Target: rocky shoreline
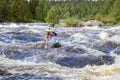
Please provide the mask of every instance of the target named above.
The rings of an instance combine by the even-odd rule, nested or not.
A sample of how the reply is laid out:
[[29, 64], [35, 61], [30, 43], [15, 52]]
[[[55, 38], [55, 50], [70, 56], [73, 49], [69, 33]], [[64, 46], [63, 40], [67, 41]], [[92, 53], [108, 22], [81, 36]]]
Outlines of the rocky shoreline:
[[[106, 24], [100, 21], [97, 20], [89, 20], [89, 21], [78, 21], [78, 23], [76, 24], [76, 27], [84, 27], [87, 26], [87, 27], [94, 27], [94, 26], [110, 26], [110, 24], [109, 23], [106, 23]], [[70, 27], [70, 26], [67, 25], [67, 26], [64, 20], [61, 20], [59, 23], [59, 24], [56, 24], [55, 26], [61, 26], [61, 27]], [[115, 26], [119, 24], [114, 25]], [[71, 27], [73, 27], [71, 26]]]

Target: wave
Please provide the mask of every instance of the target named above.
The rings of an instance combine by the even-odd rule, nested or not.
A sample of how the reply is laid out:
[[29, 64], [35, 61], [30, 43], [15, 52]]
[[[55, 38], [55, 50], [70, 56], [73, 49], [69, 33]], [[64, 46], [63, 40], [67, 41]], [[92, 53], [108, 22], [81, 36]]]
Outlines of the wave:
[[[46, 24], [30, 23], [24, 24], [13, 23], [7, 24], [9, 23], [5, 24], [0, 24], [0, 75], [0, 79], [15, 79], [13, 80], [22, 79], [33, 79], [54, 80], [119, 80], [120, 70], [120, 41], [119, 39], [120, 27], [110, 27], [105, 26], [101, 27], [97, 26], [93, 27], [84, 27], [80, 28], [76, 27], [77, 28], [69, 27], [59, 27], [51, 28], [59, 35], [55, 37], [54, 37], [45, 44], [49, 45], [45, 49], [44, 44], [43, 38], [46, 33], [47, 29], [49, 28]], [[60, 47], [55, 48], [55, 43], [59, 43]]]

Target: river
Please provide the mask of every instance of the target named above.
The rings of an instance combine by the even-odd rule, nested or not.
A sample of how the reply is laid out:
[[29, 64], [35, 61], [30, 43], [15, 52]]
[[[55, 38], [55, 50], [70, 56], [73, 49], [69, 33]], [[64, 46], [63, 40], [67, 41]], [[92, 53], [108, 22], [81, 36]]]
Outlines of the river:
[[[0, 26], [0, 80], [120, 80], [120, 30], [120, 26], [113, 27], [109, 26], [105, 26], [83, 27], [56, 27], [50, 29], [58, 34], [58, 35], [54, 37], [47, 42], [47, 47], [43, 47], [44, 43], [43, 39], [45, 34], [46, 34], [48, 28], [49, 28], [47, 24], [33, 23], [1, 23]], [[55, 43], [59, 43], [62, 47], [53, 47]]]

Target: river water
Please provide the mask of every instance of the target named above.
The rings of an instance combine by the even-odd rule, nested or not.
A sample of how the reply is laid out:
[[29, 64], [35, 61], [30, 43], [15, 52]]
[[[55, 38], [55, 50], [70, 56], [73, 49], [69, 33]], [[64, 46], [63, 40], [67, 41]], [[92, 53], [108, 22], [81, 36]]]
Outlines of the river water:
[[[0, 26], [0, 80], [120, 80], [120, 30], [120, 26], [113, 27], [109, 26], [105, 26], [101, 27], [97, 26], [91, 27], [80, 27], [82, 28], [75, 27], [77, 28], [69, 27], [59, 27], [51, 28], [51, 31], [52, 30], [58, 34], [58, 35], [54, 37], [44, 44], [46, 45], [44, 46], [43, 47], [44, 43], [43, 38], [46, 33], [48, 28], [49, 28], [47, 24], [29, 23], [1, 23]], [[62, 46], [56, 48], [52, 46], [56, 43], [58, 43]]]

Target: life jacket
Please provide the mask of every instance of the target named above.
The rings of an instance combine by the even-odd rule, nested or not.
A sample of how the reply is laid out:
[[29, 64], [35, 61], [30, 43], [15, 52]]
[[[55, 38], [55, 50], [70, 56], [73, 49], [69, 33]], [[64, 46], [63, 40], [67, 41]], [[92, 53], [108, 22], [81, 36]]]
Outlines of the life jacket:
[[52, 33], [50, 32], [46, 32], [48, 33], [44, 36], [44, 40], [48, 40], [47, 39], [52, 37]]

